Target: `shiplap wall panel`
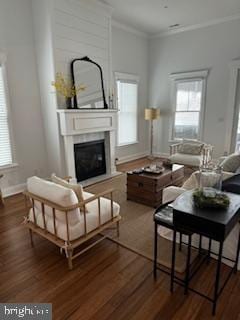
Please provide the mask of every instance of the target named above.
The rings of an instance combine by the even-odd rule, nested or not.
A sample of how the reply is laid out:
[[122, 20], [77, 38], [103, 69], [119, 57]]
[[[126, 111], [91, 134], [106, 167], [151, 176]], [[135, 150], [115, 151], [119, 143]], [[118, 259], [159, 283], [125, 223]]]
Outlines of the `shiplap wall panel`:
[[104, 26], [99, 26], [96, 29], [96, 25], [91, 22], [82, 19], [65, 12], [58, 9], [55, 9], [55, 21], [57, 24], [61, 24], [73, 29], [78, 30], [87, 35], [91, 35], [96, 36], [100, 39], [103, 39], [108, 40], [109, 36], [109, 32], [108, 27]]
[[69, 74], [71, 61], [75, 58], [80, 58], [86, 55], [101, 65], [103, 72], [106, 93], [108, 96], [111, 74], [111, 18], [108, 12], [104, 13], [102, 9], [98, 11], [96, 7], [92, 9], [83, 2], [75, 0], [55, 0], [54, 4], [53, 29], [53, 35], [55, 68], [57, 72], [62, 72], [65, 74]]
[[94, 10], [89, 10], [81, 1], [67, 0], [55, 0], [55, 9], [71, 14], [71, 16], [76, 17], [84, 21], [90, 22], [96, 25], [97, 26], [104, 26], [108, 29], [108, 17], [106, 13], [106, 15], [98, 13]]

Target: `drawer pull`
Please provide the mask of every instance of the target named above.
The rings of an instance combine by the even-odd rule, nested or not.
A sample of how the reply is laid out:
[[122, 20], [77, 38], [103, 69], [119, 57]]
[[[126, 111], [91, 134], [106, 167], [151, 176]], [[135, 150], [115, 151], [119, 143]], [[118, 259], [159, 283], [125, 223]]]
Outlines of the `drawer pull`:
[[138, 185], [139, 187], [143, 187], [143, 183], [138, 183]]

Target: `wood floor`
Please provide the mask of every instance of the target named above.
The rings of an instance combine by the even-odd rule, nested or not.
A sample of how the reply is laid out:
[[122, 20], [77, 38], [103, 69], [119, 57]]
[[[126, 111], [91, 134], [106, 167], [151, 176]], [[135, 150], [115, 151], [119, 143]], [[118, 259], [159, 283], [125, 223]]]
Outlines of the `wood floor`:
[[[107, 240], [99, 244], [76, 260], [73, 271], [68, 271], [66, 260], [55, 246], [36, 236], [34, 237], [35, 247], [31, 247], [27, 230], [21, 224], [24, 214], [24, 200], [22, 195], [17, 195], [6, 199], [5, 209], [0, 209], [0, 302], [47, 302], [53, 304], [53, 313], [56, 320], [64, 319], [88, 320], [86, 319], [102, 320], [157, 319], [161, 320], [174, 319], [212, 319], [210, 302], [192, 293], [187, 297], [183, 295], [183, 289], [176, 285], [174, 294], [169, 293], [169, 277], [159, 272], [157, 281], [153, 280], [151, 262]], [[240, 319], [240, 274], [232, 277], [219, 302], [216, 319]], [[194, 284], [199, 288], [208, 292], [212, 290], [211, 278], [216, 264], [212, 261], [209, 267], [203, 267]], [[223, 270], [225, 274], [228, 268], [224, 266]]]

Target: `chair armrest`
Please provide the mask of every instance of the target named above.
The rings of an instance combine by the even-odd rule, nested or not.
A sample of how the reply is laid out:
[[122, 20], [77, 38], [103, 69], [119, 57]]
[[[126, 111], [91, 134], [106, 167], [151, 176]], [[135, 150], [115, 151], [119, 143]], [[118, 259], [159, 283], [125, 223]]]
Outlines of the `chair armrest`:
[[163, 188], [163, 193], [162, 202], [163, 204], [169, 202], [173, 201], [180, 195], [185, 192], [186, 192], [186, 189], [182, 188], [183, 187], [170, 186], [164, 189]]
[[175, 143], [170, 145], [170, 155], [173, 155], [171, 154], [177, 153], [179, 147], [182, 143], [180, 141], [179, 143]]
[[112, 199], [112, 193], [113, 193], [115, 189], [109, 189], [105, 191], [104, 191], [93, 196], [85, 200], [80, 202], [77, 204], [67, 207], [62, 206], [48, 200], [35, 195], [26, 191], [23, 192], [24, 196], [30, 199], [38, 201], [54, 209], [62, 212], [66, 212], [79, 208], [85, 207], [86, 204], [95, 200], [108, 194], [110, 194]]

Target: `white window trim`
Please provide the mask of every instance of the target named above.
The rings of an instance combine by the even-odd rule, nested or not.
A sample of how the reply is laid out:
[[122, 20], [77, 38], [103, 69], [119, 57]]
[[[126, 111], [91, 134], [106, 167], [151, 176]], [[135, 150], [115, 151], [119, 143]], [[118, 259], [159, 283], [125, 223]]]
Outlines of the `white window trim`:
[[120, 72], [114, 72], [115, 84], [115, 89], [114, 91], [116, 92], [115, 97], [115, 104], [117, 108], [118, 112], [118, 117], [116, 135], [116, 142], [117, 142], [116, 146], [119, 147], [124, 147], [134, 145], [139, 143], [139, 127], [138, 120], [139, 114], [139, 110], [137, 107], [137, 129], [136, 127], [137, 133], [137, 140], [129, 143], [119, 143], [118, 134], [119, 114], [120, 109], [119, 109], [118, 105], [118, 101], [117, 96], [118, 98], [117, 87], [117, 81], [122, 80], [128, 80], [130, 83], [131, 81], [138, 84], [138, 91], [137, 100], [137, 104], [138, 106], [139, 96], [139, 83], [140, 79], [139, 76], [132, 74]]
[[10, 171], [15, 168], [19, 166], [16, 160], [16, 156], [15, 145], [14, 141], [13, 132], [11, 112], [10, 102], [8, 85], [7, 72], [7, 65], [6, 67], [7, 61], [7, 55], [4, 53], [0, 53], [0, 64], [2, 68], [4, 85], [5, 91], [5, 96], [7, 108], [8, 119], [9, 119], [8, 123], [10, 139], [10, 142], [12, 154], [12, 163], [7, 165], [1, 166], [0, 167], [0, 172], [3, 172]]
[[171, 93], [172, 117], [169, 134], [169, 142], [176, 142], [181, 140], [183, 139], [178, 139], [174, 138], [174, 128], [176, 109], [176, 89], [177, 83], [186, 81], [187, 82], [190, 80], [202, 80], [202, 93], [201, 106], [199, 124], [199, 129], [198, 140], [202, 140], [203, 138], [204, 122], [205, 113], [206, 97], [207, 79], [209, 72], [208, 68], [204, 70], [194, 71], [187, 72], [175, 73], [170, 74], [171, 84]]

